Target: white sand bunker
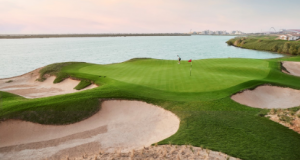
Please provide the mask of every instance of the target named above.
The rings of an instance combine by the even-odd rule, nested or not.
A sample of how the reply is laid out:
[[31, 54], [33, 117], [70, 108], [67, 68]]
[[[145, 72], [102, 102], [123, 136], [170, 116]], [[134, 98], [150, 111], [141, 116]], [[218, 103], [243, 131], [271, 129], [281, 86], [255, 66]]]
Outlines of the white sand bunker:
[[231, 97], [233, 100], [237, 102], [251, 107], [258, 108], [269, 108], [267, 109], [276, 108], [288, 108], [295, 107], [300, 105], [300, 90], [297, 90], [289, 88], [285, 88], [273, 86], [260, 86], [252, 90], [248, 90], [244, 91], [241, 93], [236, 94]]
[[11, 159], [40, 159], [51, 158], [58, 159], [68, 157], [78, 157], [87, 154], [94, 154], [99, 152], [99, 149], [122, 149], [126, 151], [133, 149], [138, 149], [149, 146], [154, 143], [162, 140], [176, 133], [179, 127], [180, 120], [176, 115], [159, 107], [143, 102], [136, 101], [116, 100], [102, 102], [102, 107], [100, 111], [91, 117], [83, 121], [73, 124], [60, 126], [44, 125], [15, 120], [10, 120], [0, 123], [0, 156], [2, 160]]
[[[22, 96], [26, 98], [36, 98], [52, 96], [57, 95], [71, 93], [79, 91], [73, 88], [78, 85], [80, 81], [76, 80], [69, 79], [69, 78], [59, 83], [55, 84], [53, 84], [53, 82], [55, 78], [55, 76], [48, 77], [44, 82], [40, 82], [35, 80], [39, 78], [39, 69], [33, 71], [20, 76], [9, 78], [4, 79], [0, 79], [0, 90], [3, 91], [8, 92]], [[97, 87], [97, 85], [93, 84], [82, 90], [84, 90], [89, 89]]]
[[291, 75], [300, 76], [300, 62], [293, 62], [289, 61], [285, 61], [283, 62], [282, 63], [283, 67], [287, 69]]

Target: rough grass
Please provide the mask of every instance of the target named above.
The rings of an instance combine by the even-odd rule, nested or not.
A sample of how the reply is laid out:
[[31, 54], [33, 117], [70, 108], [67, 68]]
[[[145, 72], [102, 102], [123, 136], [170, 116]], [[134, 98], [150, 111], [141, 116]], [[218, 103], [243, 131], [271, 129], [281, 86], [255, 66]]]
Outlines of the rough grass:
[[[274, 36], [269, 36], [271, 37], [265, 36], [251, 36], [247, 37], [236, 37], [227, 41], [226, 43], [229, 45], [235, 45], [233, 46], [249, 49], [259, 50], [275, 52], [293, 55], [300, 55], [300, 41], [292, 41], [280, 40], [276, 40]], [[241, 46], [241, 43], [237, 43], [242, 41], [244, 42]]]
[[52, 82], [55, 83], [59, 83], [68, 78], [69, 78], [69, 75], [65, 73], [56, 73], [55, 75], [56, 77], [54, 81]]
[[47, 78], [43, 77], [48, 74], [49, 75], [53, 76], [57, 76], [57, 77], [54, 82], [54, 83], [58, 83], [62, 81], [66, 78], [68, 78], [68, 75], [66, 74], [60, 73], [61, 69], [66, 66], [73, 64], [79, 63], [83, 63], [81, 62], [65, 62], [61, 63], [56, 63], [48, 65], [44, 67], [39, 71], [40, 75], [40, 77], [36, 80], [41, 81], [43, 81]]
[[[153, 159], [176, 160], [185, 159], [183, 160], [196, 159], [216, 159], [223, 160], [227, 159], [236, 160], [240, 160], [238, 159], [230, 156], [219, 152], [210, 151], [210, 150], [198, 147], [194, 147], [189, 145], [184, 145], [180, 146], [174, 145], [162, 145], [158, 146], [155, 146], [145, 147], [142, 149], [136, 150], [132, 150], [129, 152], [125, 153], [121, 153], [120, 149], [115, 151], [116, 152], [109, 152], [105, 150], [101, 150], [95, 155], [90, 155], [88, 156], [84, 154], [81, 156], [85, 159], [93, 160], [108, 159], [120, 160], [127, 159], [142, 160], [146, 159], [149, 160]], [[67, 157], [63, 155], [59, 157], [62, 158]], [[70, 159], [73, 159], [72, 155]]]
[[[4, 99], [3, 97], [4, 103], [1, 112], [1, 120], [12, 119], [17, 119], [29, 121], [42, 124], [69, 124], [80, 121], [89, 117], [96, 113], [100, 108], [100, 102], [98, 98], [89, 98], [83, 97], [79, 95], [72, 96], [72, 98], [65, 96], [56, 96], [47, 98], [43, 98], [30, 100], [26, 100], [18, 96], [10, 95], [4, 92]], [[6, 108], [11, 105], [18, 108]]]
[[87, 87], [92, 84], [90, 80], [81, 80], [80, 83], [73, 89], [79, 90], [83, 89]]
[[265, 84], [295, 88], [300, 90], [299, 77], [282, 73], [279, 61], [285, 60], [300, 61], [299, 57], [266, 60], [240, 59], [213, 59], [193, 61], [192, 77], [189, 73], [189, 62], [183, 61], [179, 66], [176, 61], [145, 59], [141, 59], [118, 64], [102, 65], [83, 63], [77, 63], [63, 67], [58, 73], [65, 73], [73, 77], [90, 80], [101, 86], [90, 90], [69, 94], [37, 99], [25, 99], [10, 94], [6, 94], [0, 114], [1, 119], [16, 118], [46, 124], [65, 124], [77, 122], [90, 116], [99, 110], [99, 99], [129, 99], [139, 100], [158, 105], [176, 114], [181, 119], [180, 128], [176, 134], [158, 143], [159, 144], [175, 144], [182, 145], [189, 144], [222, 152], [243, 159], [300, 159], [300, 135], [293, 131], [262, 116], [267, 110], [244, 106], [231, 100], [230, 96], [242, 90]]

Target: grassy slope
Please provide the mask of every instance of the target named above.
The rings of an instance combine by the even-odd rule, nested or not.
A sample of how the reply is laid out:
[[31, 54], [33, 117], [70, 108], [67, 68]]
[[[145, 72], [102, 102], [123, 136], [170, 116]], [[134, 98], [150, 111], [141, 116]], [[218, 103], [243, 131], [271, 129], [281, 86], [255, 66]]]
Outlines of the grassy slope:
[[[300, 55], [300, 41], [292, 41], [280, 40], [276, 40], [277, 37], [271, 36], [250, 36], [245, 38], [243, 37], [238, 37], [231, 39], [227, 41], [227, 44], [231, 45], [235, 45], [236, 47], [240, 47], [242, 48], [258, 50], [269, 51], [287, 54]], [[288, 46], [287, 50], [284, 50], [284, 46], [287, 42], [289, 44], [289, 48]], [[291, 47], [292, 46], [294, 47], [294, 51], [289, 50]], [[236, 44], [234, 43], [238, 40], [240, 40], [240, 43]]]
[[[136, 99], [159, 105], [180, 117], [181, 122], [179, 131], [174, 135], [160, 142], [159, 144], [166, 144], [170, 142], [174, 144], [190, 144], [224, 152], [230, 155], [244, 159], [300, 159], [300, 135], [283, 126], [257, 115], [264, 110], [248, 107], [237, 103], [229, 99], [231, 95], [241, 90], [266, 83], [300, 89], [299, 78], [281, 73], [278, 61], [281, 59], [264, 60], [242, 59], [210, 59], [193, 61], [192, 76], [189, 76], [189, 63], [185, 61], [178, 65], [175, 61], [148, 59], [140, 59], [118, 64], [102, 65], [83, 63], [77, 63], [64, 67], [61, 72], [77, 78], [88, 79], [100, 85], [98, 88], [72, 94], [29, 100], [14, 96], [10, 94], [6, 97], [14, 97], [3, 101], [3, 110], [0, 114], [1, 118], [17, 118], [45, 124], [51, 124], [72, 123], [88, 117], [98, 111], [99, 98]], [[284, 60], [293, 60], [300, 61], [298, 57]]]

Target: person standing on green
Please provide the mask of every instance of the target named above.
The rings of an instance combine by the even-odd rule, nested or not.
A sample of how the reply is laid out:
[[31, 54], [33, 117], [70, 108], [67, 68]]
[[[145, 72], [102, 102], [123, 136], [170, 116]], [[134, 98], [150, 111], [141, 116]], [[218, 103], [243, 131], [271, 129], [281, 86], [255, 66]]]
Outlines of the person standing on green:
[[180, 64], [181, 58], [179, 55], [177, 55], [178, 59], [178, 64]]

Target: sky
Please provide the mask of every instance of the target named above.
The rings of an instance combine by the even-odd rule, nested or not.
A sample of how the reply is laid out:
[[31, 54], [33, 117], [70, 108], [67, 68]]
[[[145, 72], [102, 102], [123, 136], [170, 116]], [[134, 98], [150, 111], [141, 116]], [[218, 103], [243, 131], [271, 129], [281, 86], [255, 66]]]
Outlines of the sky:
[[272, 26], [277, 30], [282, 29], [300, 29], [300, 0], [202, 0], [152, 0], [148, 1], [140, 0], [0, 0], [0, 34], [59, 34], [82, 33], [179, 33], [185, 33], [193, 31], [213, 30], [211, 31], [224, 30], [228, 31], [237, 30], [248, 33], [254, 32], [269, 31]]

